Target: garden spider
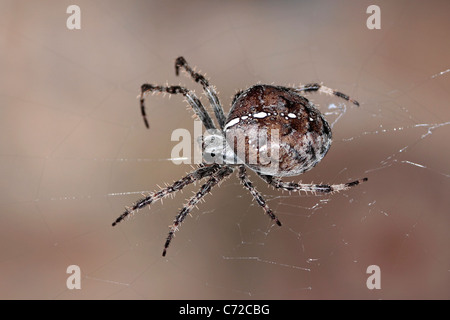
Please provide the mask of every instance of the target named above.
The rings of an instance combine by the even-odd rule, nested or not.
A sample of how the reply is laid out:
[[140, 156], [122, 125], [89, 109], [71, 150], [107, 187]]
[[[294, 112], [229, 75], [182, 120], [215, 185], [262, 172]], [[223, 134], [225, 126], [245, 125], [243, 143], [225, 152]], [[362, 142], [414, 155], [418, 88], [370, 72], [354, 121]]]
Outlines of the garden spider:
[[[345, 94], [316, 83], [308, 84], [298, 87], [287, 87], [268, 85], [255, 85], [243, 91], [239, 91], [234, 97], [230, 112], [226, 117], [215, 90], [204, 76], [194, 71], [182, 56], [175, 60], [175, 75], [179, 75], [180, 68], [186, 71], [196, 82], [200, 83], [213, 109], [219, 128], [217, 129], [212, 119], [194, 92], [182, 86], [164, 86], [145, 84], [141, 85], [140, 106], [145, 125], [149, 128], [145, 107], [144, 96], [150, 92], [163, 92], [171, 94], [182, 94], [211, 135], [203, 139], [203, 154], [214, 160], [209, 162], [203, 161], [197, 169], [171, 185], [153, 193], [135, 203], [114, 221], [114, 226], [136, 211], [182, 189], [186, 186], [206, 178], [207, 180], [176, 216], [165, 242], [162, 255], [165, 256], [168, 248], [179, 226], [184, 220], [186, 216], [211, 189], [231, 174], [237, 168], [240, 181], [266, 213], [277, 225], [281, 226], [280, 221], [269, 207], [260, 192], [254, 187], [247, 174], [247, 167], [252, 170], [269, 185], [281, 190], [329, 193], [345, 190], [367, 180], [367, 178], [356, 180], [352, 182], [332, 185], [322, 184], [306, 184], [282, 181], [281, 177], [298, 175], [314, 167], [326, 154], [330, 146], [332, 137], [331, 128], [320, 112], [302, 93], [318, 92], [340, 97], [358, 106], [360, 104]], [[241, 146], [241, 150], [232, 149], [237, 145]], [[269, 161], [262, 162], [263, 154]], [[270, 138], [270, 142], [261, 137]]]

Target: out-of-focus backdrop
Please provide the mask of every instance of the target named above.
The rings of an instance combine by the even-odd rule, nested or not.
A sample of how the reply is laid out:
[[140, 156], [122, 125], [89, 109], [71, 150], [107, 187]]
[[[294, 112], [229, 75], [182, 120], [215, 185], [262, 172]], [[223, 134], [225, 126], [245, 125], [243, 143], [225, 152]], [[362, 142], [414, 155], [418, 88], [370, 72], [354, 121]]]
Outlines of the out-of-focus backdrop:
[[[450, 2], [444, 1], [82, 1], [0, 1], [0, 298], [5, 299], [181, 299], [315, 299], [319, 298], [370, 299], [450, 298], [449, 202], [450, 66]], [[137, 98], [141, 83], [182, 84], [194, 90], [208, 106], [200, 86], [184, 75], [174, 76], [174, 59], [182, 55], [217, 87], [226, 112], [236, 91], [259, 82], [293, 86], [318, 81], [360, 100], [359, 108], [339, 99], [313, 94], [309, 95], [333, 125], [334, 142], [327, 156], [314, 170], [292, 180], [320, 183], [341, 183], [368, 176], [368, 182], [350, 190], [327, 196], [288, 194], [271, 189], [252, 174], [254, 182], [283, 223], [281, 228], [273, 224], [233, 176], [208, 195], [181, 227], [165, 258], [161, 254], [168, 228], [179, 209], [200, 185], [190, 186], [181, 193], [151, 206], [114, 228], [110, 224], [124, 209], [145, 194], [177, 179], [192, 169], [188, 164], [176, 165], [170, 160], [172, 148], [179, 142], [171, 141], [172, 131], [183, 127], [193, 134], [192, 112], [180, 96], [150, 96], [147, 101], [150, 131], [144, 127]], [[81, 30], [67, 29], [67, 6], [77, 4], [81, 11]], [[69, 265], [78, 265], [81, 271], [81, 289], [69, 290], [66, 283]], [[368, 7], [374, 3], [381, 8], [381, 29], [367, 29]], [[381, 289], [367, 289], [368, 268], [373, 265], [380, 266]]]

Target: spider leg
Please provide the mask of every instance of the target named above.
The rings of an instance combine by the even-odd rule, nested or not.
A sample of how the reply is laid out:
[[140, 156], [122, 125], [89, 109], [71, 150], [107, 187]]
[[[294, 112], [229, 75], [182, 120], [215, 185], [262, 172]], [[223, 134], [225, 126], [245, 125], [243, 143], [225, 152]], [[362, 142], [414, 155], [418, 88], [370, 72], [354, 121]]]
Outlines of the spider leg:
[[175, 62], [175, 70], [177, 77], [179, 74], [179, 68], [185, 68], [186, 72], [190, 74], [194, 81], [201, 84], [214, 110], [216, 118], [217, 118], [220, 128], [223, 129], [226, 120], [223, 109], [221, 105], [214, 87], [210, 85], [208, 80], [202, 75], [196, 72], [192, 69], [184, 58], [185, 57], [178, 57]]
[[299, 87], [293, 88], [292, 89], [293, 91], [298, 93], [303, 92], [318, 92], [336, 96], [345, 100], [351, 102], [357, 106], [361, 105], [355, 100], [351, 98], [347, 95], [343, 93], [338, 91], [322, 85], [318, 83], [309, 83], [311, 84], [306, 84]]
[[233, 106], [236, 101], [240, 96], [243, 92], [243, 90], [239, 90], [233, 97], [231, 105]]
[[306, 184], [290, 182], [284, 182], [279, 178], [271, 176], [264, 175], [258, 174], [262, 179], [275, 188], [280, 189], [287, 191], [302, 191], [316, 193], [316, 192], [325, 193], [331, 193], [346, 190], [368, 180], [368, 178], [359, 179], [352, 182], [347, 183], [330, 185], [324, 184]]
[[199, 99], [192, 91], [180, 86], [162, 86], [150, 84], [144, 84], [141, 86], [140, 103], [141, 111], [146, 127], [149, 128], [149, 124], [146, 116], [145, 107], [145, 99], [144, 97], [147, 92], [165, 92], [171, 94], [182, 94], [193, 109], [196, 114], [200, 119], [203, 123], [206, 129], [215, 129], [215, 125]]
[[165, 242], [164, 249], [162, 255], [165, 256], [168, 248], [174, 236], [174, 233], [178, 230], [178, 226], [183, 222], [187, 214], [189, 214], [199, 201], [216, 185], [221, 181], [232, 173], [233, 169], [227, 166], [225, 166], [220, 169], [211, 175], [207, 182], [201, 186], [200, 190], [194, 195], [182, 209], [179, 214], [175, 218], [173, 224], [170, 228], [170, 230]]
[[182, 189], [186, 186], [197, 181], [209, 176], [213, 175], [218, 169], [219, 165], [215, 164], [210, 166], [202, 166], [196, 170], [190, 173], [181, 179], [177, 181], [175, 181], [172, 185], [152, 193], [148, 196], [138, 201], [129, 209], [128, 209], [113, 222], [112, 227], [124, 220], [128, 215], [133, 214], [137, 210], [142, 208], [156, 201], [168, 196], [170, 194], [178, 191]]
[[256, 189], [248, 177], [245, 166], [241, 165], [239, 168], [239, 177], [244, 187], [248, 189], [251, 194], [258, 204], [263, 208], [265, 212], [271, 219], [275, 221], [278, 226], [281, 226], [281, 223], [271, 209], [267, 205], [265, 200], [260, 193]]

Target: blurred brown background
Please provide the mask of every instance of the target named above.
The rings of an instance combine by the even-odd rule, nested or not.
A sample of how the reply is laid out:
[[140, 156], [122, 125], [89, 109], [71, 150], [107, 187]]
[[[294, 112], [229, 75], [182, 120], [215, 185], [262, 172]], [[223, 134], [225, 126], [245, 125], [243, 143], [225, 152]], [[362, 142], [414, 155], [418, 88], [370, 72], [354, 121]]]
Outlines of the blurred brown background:
[[[383, 299], [450, 298], [449, 201], [450, 66], [449, 1], [75, 1], [1, 1], [0, 11], [0, 299], [128, 299], [318, 299]], [[253, 179], [283, 223], [283, 228], [274, 227], [234, 175], [217, 189], [184, 221], [165, 258], [161, 257], [163, 243], [174, 215], [199, 184], [142, 212], [113, 229], [110, 223], [142, 194], [183, 176], [192, 168], [188, 165], [174, 165], [168, 158], [175, 143], [170, 140], [173, 129], [185, 128], [193, 132], [192, 114], [181, 97], [149, 96], [148, 109], [151, 130], [145, 130], [136, 98], [142, 82], [180, 84], [193, 88], [207, 105], [200, 86], [187, 77], [174, 75], [174, 59], [182, 55], [212, 80], [227, 112], [235, 91], [259, 82], [286, 85], [320, 81], [361, 101], [361, 108], [322, 95], [310, 95], [333, 124], [334, 142], [326, 158], [316, 168], [298, 178], [305, 182], [341, 183], [368, 176], [369, 182], [343, 193], [318, 197], [284, 193], [272, 190], [252, 174]], [[82, 269], [81, 290], [66, 289], [66, 268], [74, 263]], [[366, 289], [366, 268], [372, 264], [381, 267], [381, 290]], [[81, 7], [81, 30], [66, 29], [67, 7], [73, 3]], [[368, 30], [366, 8], [373, 3], [381, 7], [381, 30]]]

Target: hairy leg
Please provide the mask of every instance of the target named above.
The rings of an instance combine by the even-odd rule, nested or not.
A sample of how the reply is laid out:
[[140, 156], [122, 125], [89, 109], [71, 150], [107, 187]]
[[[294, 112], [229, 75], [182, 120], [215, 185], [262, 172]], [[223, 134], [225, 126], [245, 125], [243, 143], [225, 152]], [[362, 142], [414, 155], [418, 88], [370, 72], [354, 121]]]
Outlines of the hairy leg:
[[204, 178], [212, 175], [218, 170], [219, 166], [217, 165], [212, 165], [210, 166], [203, 166], [192, 172], [187, 175], [181, 179], [175, 182], [171, 185], [156, 192], [151, 193], [150, 195], [138, 201], [129, 209], [128, 209], [113, 222], [112, 227], [119, 223], [123, 220], [129, 215], [142, 208], [149, 205], [154, 202], [182, 189], [186, 186]]

